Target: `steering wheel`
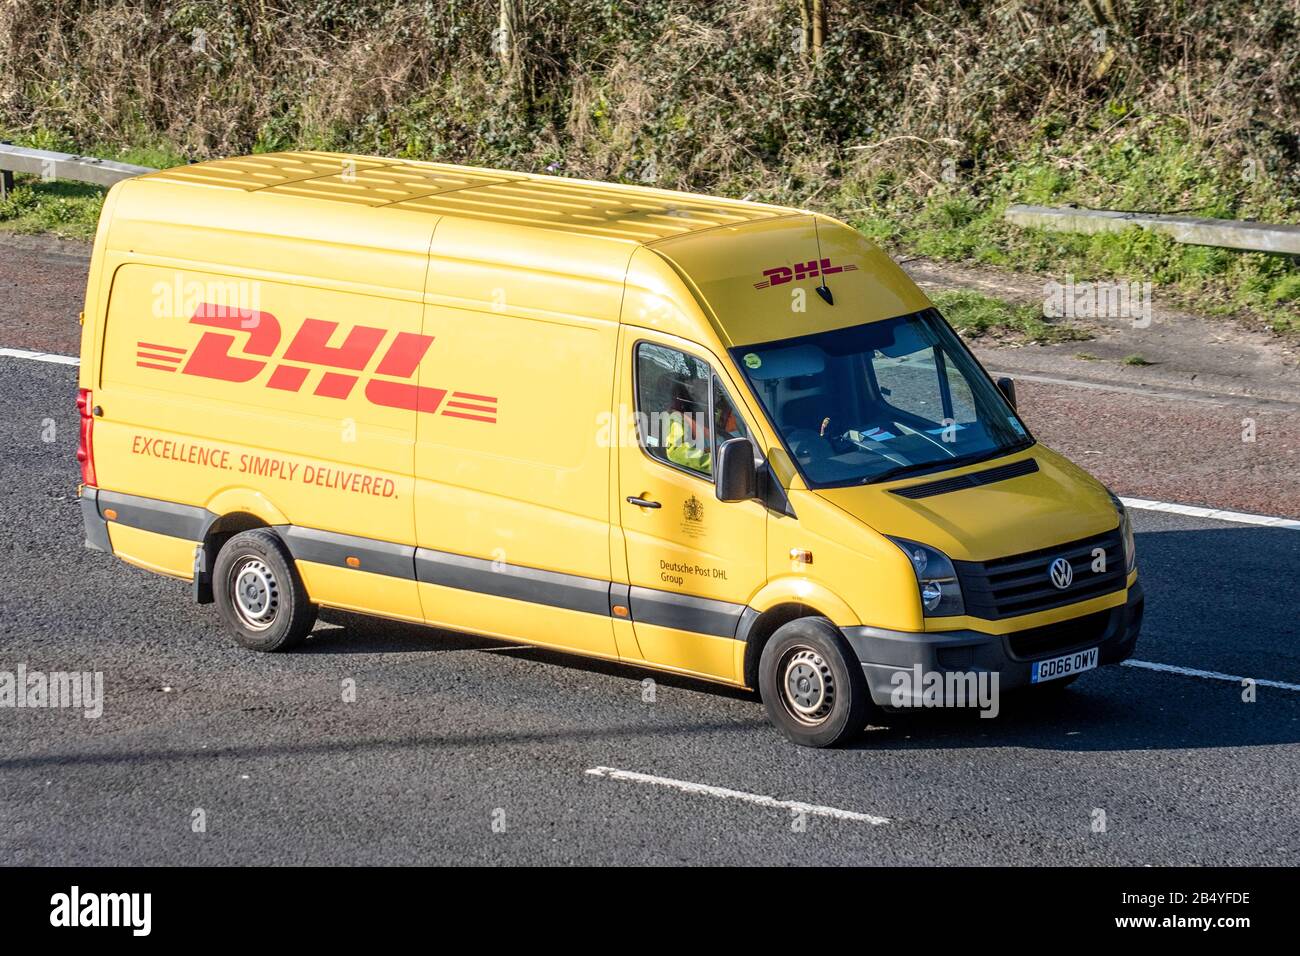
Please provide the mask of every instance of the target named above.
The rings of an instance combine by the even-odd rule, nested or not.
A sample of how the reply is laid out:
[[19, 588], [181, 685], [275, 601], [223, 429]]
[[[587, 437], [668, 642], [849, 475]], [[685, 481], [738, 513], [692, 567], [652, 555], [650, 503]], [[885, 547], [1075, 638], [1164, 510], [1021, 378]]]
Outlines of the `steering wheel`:
[[856, 450], [857, 444], [847, 437], [846, 430], [840, 429], [837, 425], [832, 427], [833, 419], [829, 416], [825, 416], [822, 420], [817, 431], [818, 437], [824, 442], [828, 444], [833, 454], [841, 454]]

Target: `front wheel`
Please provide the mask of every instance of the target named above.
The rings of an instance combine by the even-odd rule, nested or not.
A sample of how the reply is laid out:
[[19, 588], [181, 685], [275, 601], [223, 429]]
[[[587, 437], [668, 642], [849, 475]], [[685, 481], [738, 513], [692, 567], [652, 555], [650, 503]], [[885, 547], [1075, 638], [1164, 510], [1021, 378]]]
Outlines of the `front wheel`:
[[268, 652], [286, 650], [301, 644], [310, 632], [318, 609], [311, 603], [291, 558], [278, 536], [270, 529], [258, 528], [236, 534], [218, 552], [213, 573], [214, 598], [222, 618], [233, 631], [237, 643], [249, 649]]
[[869, 692], [860, 663], [839, 630], [826, 618], [798, 618], [778, 628], [763, 648], [759, 666], [759, 690], [769, 719], [795, 744], [818, 748], [837, 746], [855, 738], [865, 726], [870, 708]]

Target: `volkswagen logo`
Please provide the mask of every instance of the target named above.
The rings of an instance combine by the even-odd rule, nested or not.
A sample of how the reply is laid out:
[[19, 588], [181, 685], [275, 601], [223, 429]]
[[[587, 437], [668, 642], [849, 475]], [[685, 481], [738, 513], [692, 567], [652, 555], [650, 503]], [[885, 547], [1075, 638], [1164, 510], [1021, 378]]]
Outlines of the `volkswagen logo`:
[[1066, 558], [1056, 558], [1049, 567], [1049, 575], [1054, 586], [1059, 589], [1066, 589], [1071, 585], [1073, 578], [1073, 571], [1072, 566]]

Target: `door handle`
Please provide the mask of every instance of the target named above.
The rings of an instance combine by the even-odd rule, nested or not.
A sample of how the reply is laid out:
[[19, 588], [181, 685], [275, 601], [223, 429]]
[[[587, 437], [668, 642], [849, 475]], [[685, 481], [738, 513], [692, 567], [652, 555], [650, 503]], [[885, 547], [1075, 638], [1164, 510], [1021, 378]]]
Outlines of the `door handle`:
[[645, 508], [657, 509], [661, 507], [661, 503], [653, 500], [635, 496], [629, 496], [625, 499], [630, 503]]

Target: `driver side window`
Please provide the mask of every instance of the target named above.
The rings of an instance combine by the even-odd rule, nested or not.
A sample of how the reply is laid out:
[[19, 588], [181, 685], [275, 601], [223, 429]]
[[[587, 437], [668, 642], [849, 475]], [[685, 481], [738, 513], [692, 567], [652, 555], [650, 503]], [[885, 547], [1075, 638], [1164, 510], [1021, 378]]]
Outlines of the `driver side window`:
[[708, 480], [712, 480], [712, 462], [718, 444], [734, 437], [749, 437], [749, 432], [718, 378], [707, 363], [682, 351], [651, 343], [640, 343], [636, 352], [636, 396], [638, 429], [642, 446], [651, 457]]

